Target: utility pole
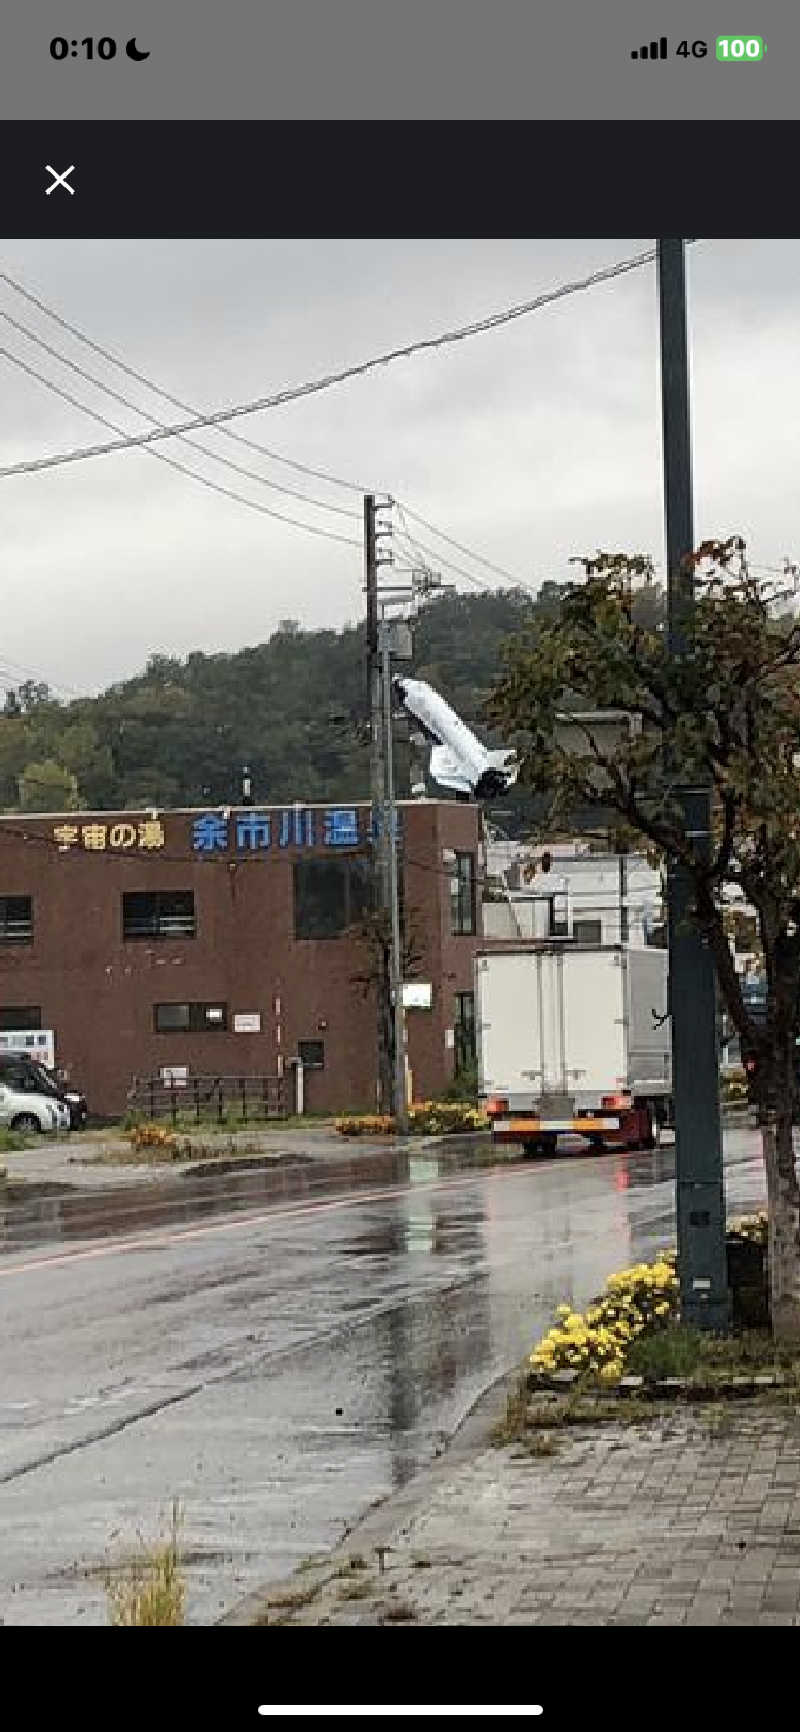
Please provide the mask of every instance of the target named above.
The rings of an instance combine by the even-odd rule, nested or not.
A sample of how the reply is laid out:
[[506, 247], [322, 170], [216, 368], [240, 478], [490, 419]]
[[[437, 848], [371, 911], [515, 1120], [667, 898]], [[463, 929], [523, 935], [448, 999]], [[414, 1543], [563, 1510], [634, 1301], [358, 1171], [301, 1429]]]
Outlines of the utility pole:
[[[730, 1319], [725, 1242], [725, 1216], [717, 1038], [716, 977], [711, 950], [690, 921], [691, 878], [678, 861], [669, 860], [667, 875], [670, 998], [676, 1147], [676, 1200], [678, 1267], [682, 1319], [708, 1331], [726, 1329]], [[682, 238], [658, 240], [664, 475], [668, 578], [668, 639], [670, 656], [677, 660], [687, 652], [694, 610], [694, 578], [688, 559], [694, 548], [684, 244]], [[699, 854], [711, 857], [711, 795], [709, 786], [680, 789], [687, 833]]]
[[[375, 913], [388, 915], [390, 911], [389, 840], [385, 828], [386, 777], [381, 667], [379, 648], [378, 553], [377, 515], [376, 501], [374, 495], [364, 495], [364, 545], [366, 606], [367, 694], [370, 717], [370, 779], [371, 825], [374, 871], [373, 888]], [[385, 978], [381, 947], [378, 946], [379, 961], [377, 987], [377, 1103], [380, 1111], [389, 1111], [392, 1094], [392, 1078], [388, 1035], [391, 1015], [389, 982]]]
[[391, 927], [391, 955], [390, 974], [394, 1032], [393, 1102], [397, 1129], [403, 1134], [407, 1134], [408, 1124], [406, 1082], [406, 1037], [399, 901], [398, 833], [397, 812], [394, 789], [391, 660], [391, 626], [385, 619], [381, 625], [381, 669], [383, 693], [384, 735], [384, 762], [386, 774], [386, 793], [383, 828], [388, 841], [389, 891]]

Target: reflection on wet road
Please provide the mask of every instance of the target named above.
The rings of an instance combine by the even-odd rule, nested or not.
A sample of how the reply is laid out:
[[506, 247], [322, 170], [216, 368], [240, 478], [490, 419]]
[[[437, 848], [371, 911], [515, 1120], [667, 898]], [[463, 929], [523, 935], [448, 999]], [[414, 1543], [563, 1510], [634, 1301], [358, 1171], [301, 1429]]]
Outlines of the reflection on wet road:
[[[362, 1189], [279, 1200], [261, 1172], [219, 1176], [197, 1196], [184, 1185], [139, 1196], [46, 1198], [6, 1215], [0, 1275], [4, 1322], [0, 1361], [0, 1614], [7, 1624], [106, 1621], [101, 1572], [108, 1556], [142, 1531], [152, 1534], [174, 1495], [184, 1502], [191, 1622], [210, 1623], [244, 1593], [337, 1541], [357, 1515], [429, 1460], [488, 1381], [517, 1362], [562, 1300], [584, 1303], [612, 1269], [671, 1241], [675, 1154], [666, 1149], [649, 1154], [568, 1157], [531, 1164], [457, 1172], [426, 1154], [369, 1156]], [[743, 1129], [726, 1137], [728, 1208], [755, 1207], [764, 1193], [756, 1133]]]

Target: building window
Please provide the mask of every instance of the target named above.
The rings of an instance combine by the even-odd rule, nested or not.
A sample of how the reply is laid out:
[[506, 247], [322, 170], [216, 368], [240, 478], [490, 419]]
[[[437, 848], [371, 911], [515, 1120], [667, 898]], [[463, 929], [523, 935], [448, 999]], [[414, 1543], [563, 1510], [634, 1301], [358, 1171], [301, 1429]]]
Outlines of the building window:
[[32, 898], [22, 896], [0, 896], [0, 943], [31, 943], [33, 936]]
[[600, 945], [602, 941], [602, 924], [600, 919], [584, 919], [573, 921], [573, 936], [576, 944], [589, 946]]
[[193, 938], [196, 934], [194, 895], [192, 891], [156, 891], [152, 892], [124, 892], [122, 898], [122, 914], [123, 940], [163, 938]]
[[41, 1006], [0, 1006], [0, 1031], [40, 1030], [42, 1026], [42, 1015]]
[[370, 863], [362, 857], [357, 856], [333, 861], [316, 859], [297, 862], [294, 866], [294, 931], [296, 939], [325, 939], [339, 937], [349, 928], [365, 917], [371, 905], [371, 884]]
[[450, 883], [451, 918], [451, 934], [461, 936], [474, 935], [476, 931], [476, 900], [475, 857], [473, 853], [456, 853], [451, 872]]
[[154, 1029], [160, 1033], [225, 1031], [228, 1026], [228, 1004], [217, 1003], [163, 1003], [154, 1005]]
[[324, 1041], [317, 1039], [311, 1040], [299, 1040], [298, 1045], [298, 1055], [305, 1069], [324, 1069]]
[[548, 931], [550, 938], [569, 937], [569, 920], [567, 900], [564, 895], [558, 894], [547, 899], [548, 907]]
[[477, 1060], [475, 1028], [475, 1009], [473, 992], [464, 992], [455, 995], [454, 1033], [455, 1055], [455, 1071], [456, 1077], [475, 1068]]

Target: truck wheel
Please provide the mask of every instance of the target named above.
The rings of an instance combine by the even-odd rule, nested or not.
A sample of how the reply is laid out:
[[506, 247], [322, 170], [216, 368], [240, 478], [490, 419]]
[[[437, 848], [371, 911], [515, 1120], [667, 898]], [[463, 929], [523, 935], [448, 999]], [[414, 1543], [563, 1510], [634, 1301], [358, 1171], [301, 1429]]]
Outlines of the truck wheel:
[[549, 1135], [525, 1142], [523, 1146], [525, 1157], [530, 1158], [551, 1156], [555, 1155], [557, 1139], [555, 1135]]
[[640, 1107], [638, 1111], [642, 1130], [640, 1140], [640, 1147], [645, 1150], [652, 1151], [657, 1145], [655, 1113], [651, 1107]]
[[40, 1134], [41, 1128], [38, 1120], [34, 1115], [27, 1113], [23, 1113], [14, 1118], [11, 1122], [11, 1129], [24, 1134]]

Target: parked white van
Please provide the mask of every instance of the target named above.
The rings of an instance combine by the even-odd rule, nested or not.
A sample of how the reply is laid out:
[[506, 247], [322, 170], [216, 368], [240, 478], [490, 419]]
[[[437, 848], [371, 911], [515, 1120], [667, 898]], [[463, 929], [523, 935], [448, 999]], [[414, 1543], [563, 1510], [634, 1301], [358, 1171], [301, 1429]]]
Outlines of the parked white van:
[[42, 1067], [19, 1055], [0, 1055], [0, 1127], [11, 1129], [21, 1132], [38, 1132], [52, 1134], [70, 1130], [70, 1109], [53, 1085]]

